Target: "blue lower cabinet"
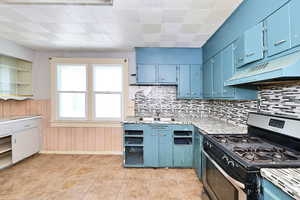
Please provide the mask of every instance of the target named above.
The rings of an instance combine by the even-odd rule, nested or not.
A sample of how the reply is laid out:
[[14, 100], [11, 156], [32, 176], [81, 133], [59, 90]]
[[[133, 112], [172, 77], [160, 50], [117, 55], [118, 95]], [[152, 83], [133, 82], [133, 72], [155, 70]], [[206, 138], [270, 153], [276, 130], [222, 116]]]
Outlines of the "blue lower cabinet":
[[195, 130], [194, 137], [194, 143], [193, 162], [193, 166], [197, 175], [200, 180], [202, 180], [202, 142], [203, 138], [202, 134]]
[[193, 154], [192, 145], [174, 145], [174, 167], [191, 168], [193, 164]]
[[269, 181], [265, 179], [263, 179], [262, 182], [263, 200], [292, 200], [295, 198], [293, 198], [276, 186]]
[[157, 130], [158, 136], [159, 137], [158, 139], [159, 143], [158, 148], [159, 149], [158, 151], [159, 167], [172, 167], [173, 165], [173, 159], [172, 140], [172, 135], [170, 130]]
[[150, 126], [145, 126], [145, 133], [144, 140], [145, 138], [144, 147], [144, 166], [147, 167], [157, 167], [159, 166], [158, 157], [158, 133]]
[[184, 125], [142, 124], [124, 124], [124, 167], [151, 167], [155, 168], [164, 167], [186, 167], [191, 168], [193, 165], [193, 144], [194, 126], [190, 125]]

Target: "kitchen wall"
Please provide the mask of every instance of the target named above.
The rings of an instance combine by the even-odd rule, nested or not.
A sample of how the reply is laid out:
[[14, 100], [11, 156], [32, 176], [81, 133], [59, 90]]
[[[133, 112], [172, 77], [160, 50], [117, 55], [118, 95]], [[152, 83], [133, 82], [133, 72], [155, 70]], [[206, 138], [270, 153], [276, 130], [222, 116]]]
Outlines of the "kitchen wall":
[[[129, 74], [135, 74], [135, 51], [104, 51], [106, 52], [98, 51], [91, 52], [81, 51], [40, 51], [35, 54], [33, 65], [33, 92], [36, 99], [50, 99], [50, 71], [49, 58], [53, 57], [88, 58], [127, 58], [129, 61]], [[130, 77], [129, 83], [135, 83], [135, 77]]]
[[159, 112], [161, 117], [171, 117], [185, 119], [195, 119], [208, 116], [213, 117], [236, 124], [245, 124], [248, 116], [248, 112], [253, 112], [257, 111], [257, 101], [235, 101], [213, 100], [184, 100], [176, 99], [176, 86], [134, 86], [136, 87], [131, 87], [130, 91], [135, 98], [135, 110], [136, 116], [155, 116], [157, 111]]
[[84, 153], [111, 154], [121, 154], [122, 150], [122, 128], [114, 127], [88, 128], [71, 128], [51, 127], [50, 122], [50, 100], [38, 100], [16, 101], [12, 100], [6, 101], [0, 100], [0, 117], [18, 116], [31, 115], [42, 115], [42, 151], [50, 153], [76, 153], [80, 154]]
[[268, 86], [264, 86], [259, 89], [257, 101], [237, 101], [215, 100], [180, 100], [176, 99], [176, 86], [137, 86], [131, 87], [130, 91], [135, 98], [135, 110], [136, 116], [155, 116], [157, 111], [159, 111], [163, 117], [171, 117], [189, 119], [196, 119], [196, 118], [209, 116], [232, 123], [239, 125], [240, 124], [246, 124], [247, 117], [249, 112], [261, 112], [300, 118], [300, 80], [287, 83], [282, 83]]

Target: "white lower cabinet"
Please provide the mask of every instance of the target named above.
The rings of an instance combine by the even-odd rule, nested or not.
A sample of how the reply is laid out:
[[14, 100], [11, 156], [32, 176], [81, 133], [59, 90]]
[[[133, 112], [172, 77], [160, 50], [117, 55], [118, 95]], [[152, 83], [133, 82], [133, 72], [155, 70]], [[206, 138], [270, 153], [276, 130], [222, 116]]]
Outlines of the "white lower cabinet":
[[41, 148], [41, 135], [40, 122], [40, 118], [35, 118], [25, 119], [18, 121], [13, 120], [2, 124], [0, 122], [0, 169], [5, 168], [22, 160], [34, 154], [39, 152]]
[[39, 129], [40, 128], [36, 127], [34, 128], [27, 129], [25, 130], [19, 131], [13, 134], [12, 153], [12, 162], [15, 163], [20, 161], [40, 151], [40, 136]]

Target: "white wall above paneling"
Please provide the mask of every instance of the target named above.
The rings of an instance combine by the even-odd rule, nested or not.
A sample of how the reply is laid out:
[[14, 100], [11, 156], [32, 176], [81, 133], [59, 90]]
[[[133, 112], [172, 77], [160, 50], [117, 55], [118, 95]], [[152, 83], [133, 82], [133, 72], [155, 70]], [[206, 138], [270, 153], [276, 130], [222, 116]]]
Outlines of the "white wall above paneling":
[[137, 46], [150, 47], [201, 47], [207, 40], [230, 15], [233, 11], [243, 0], [114, 0], [114, 6], [91, 6], [69, 5], [14, 5], [0, 4], [0, 37], [16, 42], [19, 44], [35, 49], [55, 49], [72, 50], [77, 49], [92, 50], [125, 49], [127, 50]]
[[[50, 69], [49, 58], [52, 57], [81, 58], [127, 58], [129, 62], [129, 75], [134, 74], [136, 70], [135, 53], [134, 51], [112, 51], [114, 52], [106, 51], [66, 51], [40, 51], [36, 53], [33, 62], [33, 91], [35, 99], [50, 99], [50, 87], [51, 89], [50, 80]], [[135, 77], [129, 76], [129, 83], [135, 83]]]

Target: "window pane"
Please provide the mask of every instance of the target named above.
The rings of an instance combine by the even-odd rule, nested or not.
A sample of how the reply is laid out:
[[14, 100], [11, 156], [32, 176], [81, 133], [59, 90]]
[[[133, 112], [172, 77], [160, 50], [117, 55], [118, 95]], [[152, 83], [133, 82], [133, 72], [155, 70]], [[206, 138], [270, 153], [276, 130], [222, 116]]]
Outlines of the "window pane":
[[96, 109], [95, 107], [96, 113], [96, 118], [121, 118], [121, 95], [119, 94], [96, 94], [95, 97], [95, 103]]
[[59, 96], [59, 117], [64, 118], [85, 118], [86, 116], [85, 108], [86, 102], [85, 93], [60, 93]]
[[94, 65], [94, 90], [97, 91], [102, 91], [121, 92], [122, 90], [122, 66], [110, 66], [98, 65]]
[[57, 66], [58, 72], [57, 77], [58, 83], [57, 83], [59, 92], [60, 91], [86, 91], [86, 66], [84, 65], [59, 65]]

